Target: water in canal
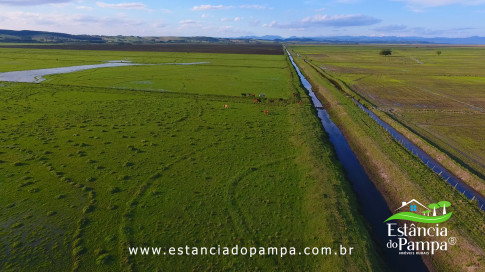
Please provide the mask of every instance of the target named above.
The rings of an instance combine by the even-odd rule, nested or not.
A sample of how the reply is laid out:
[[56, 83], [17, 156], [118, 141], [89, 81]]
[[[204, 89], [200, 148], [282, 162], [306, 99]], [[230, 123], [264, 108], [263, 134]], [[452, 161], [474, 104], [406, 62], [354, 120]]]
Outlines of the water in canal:
[[323, 126], [329, 136], [330, 140], [333, 145], [339, 160], [342, 164], [346, 171], [347, 176], [351, 183], [353, 189], [356, 194], [364, 216], [371, 228], [371, 235], [375, 243], [380, 254], [387, 265], [387, 269], [394, 271], [428, 271], [421, 258], [416, 255], [400, 255], [394, 250], [386, 248], [386, 243], [390, 241], [387, 232], [387, 226], [384, 222], [392, 213], [384, 199], [371, 181], [358, 161], [341, 131], [332, 121], [313, 91], [311, 85], [302, 74], [297, 66], [294, 62], [291, 54], [287, 51], [290, 59], [294, 67], [298, 74], [303, 85], [308, 91]]

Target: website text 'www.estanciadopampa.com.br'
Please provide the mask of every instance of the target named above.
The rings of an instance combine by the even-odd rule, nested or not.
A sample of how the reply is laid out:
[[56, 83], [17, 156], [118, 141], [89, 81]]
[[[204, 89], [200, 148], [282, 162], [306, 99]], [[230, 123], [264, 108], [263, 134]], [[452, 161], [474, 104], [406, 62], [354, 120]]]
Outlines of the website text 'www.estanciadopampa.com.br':
[[328, 247], [306, 247], [299, 249], [292, 247], [249, 247], [234, 245], [236, 246], [225, 246], [197, 247], [186, 245], [187, 246], [173, 247], [129, 247], [128, 250], [131, 256], [181, 256], [246, 256], [250, 257], [259, 256], [277, 256], [282, 258], [288, 256], [337, 256], [352, 255], [354, 248], [341, 245], [336, 248]]

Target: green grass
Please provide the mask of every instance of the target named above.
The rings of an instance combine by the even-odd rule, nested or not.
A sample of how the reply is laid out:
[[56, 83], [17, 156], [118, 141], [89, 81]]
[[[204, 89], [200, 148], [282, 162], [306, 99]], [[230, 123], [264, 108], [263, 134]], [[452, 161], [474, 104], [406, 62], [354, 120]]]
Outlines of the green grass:
[[[313, 86], [332, 119], [342, 131], [346, 137], [352, 149], [379, 190], [392, 210], [399, 208], [404, 200], [415, 199], [430, 203], [442, 199], [446, 199], [453, 203], [453, 217], [444, 224], [453, 235], [462, 242], [451, 248], [446, 252], [432, 256], [425, 256], [425, 260], [439, 271], [459, 271], [466, 263], [477, 269], [484, 265], [481, 250], [485, 245], [485, 239], [483, 238], [484, 214], [477, 205], [458, 192], [449, 184], [423, 164], [420, 160], [394, 140], [392, 136], [360, 109], [350, 98], [351, 92], [345, 86], [339, 85], [346, 93], [339, 90], [326, 78], [322, 74], [318, 67], [310, 65], [299, 58], [294, 59]], [[304, 47], [293, 47], [296, 53], [302, 54]]]
[[[81, 61], [98, 62], [130, 55], [134, 62], [165, 61], [189, 62], [198, 59], [221, 65], [187, 66], [147, 66], [140, 70], [106, 69], [55, 76], [43, 84], [1, 83], [0, 102], [0, 246], [0, 271], [46, 270], [77, 271], [268, 270], [334, 270], [363, 271], [380, 269], [380, 262], [358, 210], [355, 198], [331, 147], [306, 97], [302, 105], [290, 94], [300, 92], [295, 74], [284, 57], [200, 54], [170, 54], [106, 52], [96, 58], [91, 51], [56, 56], [53, 51], [20, 50], [15, 54], [24, 54], [20, 68], [27, 68], [31, 56], [33, 67], [41, 68], [41, 58], [48, 66], [57, 64], [55, 58], [65, 59], [64, 64], [76, 64]], [[329, 246], [337, 249], [340, 244], [355, 247], [353, 256], [234, 257], [228, 256], [128, 256], [128, 246], [178, 247], [183, 246], [293, 246], [300, 250], [307, 246]], [[148, 72], [155, 82], [170, 84], [181, 78], [198, 80], [184, 90], [176, 89], [171, 92], [120, 89], [118, 77], [130, 77], [134, 72], [142, 78]], [[279, 76], [274, 84], [263, 85], [268, 98], [257, 104], [250, 97], [241, 97], [242, 90], [261, 86], [260, 79]], [[231, 81], [216, 74], [224, 70], [241, 80]], [[14, 70], [4, 63], [1, 69]]]
[[[485, 150], [481, 137], [485, 132], [484, 112], [485, 108], [485, 93], [482, 86], [485, 81], [485, 47], [396, 46], [306, 46], [294, 48], [301, 54], [308, 58], [316, 66], [325, 68], [326, 72], [342, 80], [355, 91], [382, 110], [387, 112], [455, 158], [470, 169], [483, 177], [485, 173]], [[392, 47], [393, 51], [392, 56], [386, 57], [378, 55], [380, 49]], [[443, 52], [439, 57], [435, 52], [439, 50]]]
[[[177, 53], [133, 52], [91, 51], [54, 50], [28, 49], [0, 49], [2, 56], [0, 60], [0, 72], [71, 66], [78, 65], [97, 64], [112, 60], [127, 60], [137, 63], [150, 65], [95, 69], [73, 73], [47, 76], [44, 83], [66, 85], [151, 90], [175, 92], [200, 93], [241, 96], [242, 93], [264, 94], [269, 97], [287, 98], [293, 90], [289, 87], [288, 68], [286, 64], [284, 55], [251, 55], [229, 54]], [[207, 62], [206, 64], [190, 65], [164, 65], [168, 63], [193, 63], [196, 62]]]

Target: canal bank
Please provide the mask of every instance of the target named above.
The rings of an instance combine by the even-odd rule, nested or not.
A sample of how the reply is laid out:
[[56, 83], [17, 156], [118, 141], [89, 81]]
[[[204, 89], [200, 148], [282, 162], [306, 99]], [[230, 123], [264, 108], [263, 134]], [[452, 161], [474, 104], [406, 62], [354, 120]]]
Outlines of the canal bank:
[[[322, 75], [322, 71], [313, 66], [311, 62], [305, 62], [306, 56], [301, 56], [294, 59], [304, 76], [312, 83], [313, 90], [334, 122], [341, 130], [365, 171], [379, 191], [387, 204], [395, 214], [403, 203], [415, 199], [427, 205], [434, 202], [445, 201], [452, 203], [453, 215], [449, 221], [439, 225], [449, 229], [451, 234], [460, 241], [457, 245], [452, 246], [438, 254], [423, 256], [424, 261], [428, 267], [434, 271], [459, 271], [464, 267], [483, 267], [485, 263], [482, 258], [485, 247], [485, 238], [483, 234], [483, 226], [485, 226], [485, 219], [484, 212], [476, 205], [476, 201], [471, 201], [455, 189], [437, 174], [421, 162], [419, 158], [406, 149], [397, 141], [388, 132], [352, 101], [349, 94], [335, 86], [332, 78], [328, 78]], [[429, 241], [429, 237], [416, 237], [417, 241]], [[294, 48], [290, 48], [291, 54], [298, 55]], [[411, 221], [400, 221], [409, 225]], [[451, 211], [448, 207], [446, 211]]]
[[386, 230], [386, 225], [382, 223], [386, 218], [390, 217], [392, 214], [385, 200], [376, 188], [367, 175], [357, 159], [339, 128], [334, 124], [313, 91], [311, 85], [308, 81], [302, 74], [292, 58], [291, 54], [287, 51], [290, 60], [299, 77], [302, 84], [307, 91], [317, 112], [319, 118], [333, 145], [339, 160], [342, 164], [351, 183], [354, 191], [361, 206], [363, 215], [370, 227], [370, 231], [378, 250], [386, 264], [388, 269], [395, 271], [427, 271], [427, 268], [420, 257], [415, 255], [397, 255], [396, 253], [386, 249], [386, 244], [389, 240]]

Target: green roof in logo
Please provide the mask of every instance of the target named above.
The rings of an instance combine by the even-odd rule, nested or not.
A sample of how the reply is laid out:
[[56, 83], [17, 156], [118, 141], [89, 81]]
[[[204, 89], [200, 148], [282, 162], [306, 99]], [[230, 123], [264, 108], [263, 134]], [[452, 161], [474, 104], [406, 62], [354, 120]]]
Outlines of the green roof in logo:
[[[447, 201], [441, 201], [437, 203], [430, 203], [427, 207], [422, 204], [414, 199], [408, 202], [403, 202], [401, 207], [396, 210], [397, 211], [409, 207], [409, 211], [404, 212], [400, 212], [393, 215], [384, 221], [385, 222], [398, 219], [411, 221], [425, 223], [441, 223], [447, 221], [451, 216], [453, 212], [447, 213], [446, 210], [447, 207], [451, 206], [451, 203]], [[435, 210], [440, 208], [443, 208], [442, 215], [437, 215]], [[430, 216], [431, 210], [427, 210], [432, 208], [432, 216]], [[412, 212], [418, 212], [424, 215], [418, 214]], [[418, 211], [418, 207], [421, 211]]]

